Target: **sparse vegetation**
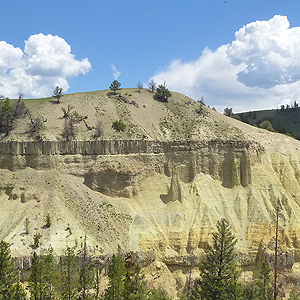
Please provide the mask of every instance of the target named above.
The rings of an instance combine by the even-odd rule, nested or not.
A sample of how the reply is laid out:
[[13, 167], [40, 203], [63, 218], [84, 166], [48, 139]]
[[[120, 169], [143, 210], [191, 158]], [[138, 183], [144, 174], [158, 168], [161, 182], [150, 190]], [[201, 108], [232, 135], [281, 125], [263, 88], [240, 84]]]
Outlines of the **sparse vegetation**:
[[152, 79], [151, 80], [149, 83], [149, 89], [151, 89], [152, 94], [154, 91], [155, 90], [156, 90], [157, 85], [155, 81]]
[[113, 122], [112, 127], [114, 129], [117, 131], [124, 131], [124, 130], [126, 126], [122, 120], [117, 120]]
[[40, 116], [34, 117], [32, 113], [29, 112], [30, 121], [29, 128], [29, 134], [30, 136], [36, 138], [34, 139], [40, 140], [42, 139], [41, 132], [42, 128], [43, 130], [44, 125], [47, 121], [48, 120]]
[[139, 81], [137, 86], [138, 88], [139, 93], [143, 87], [143, 84], [140, 82]]
[[69, 223], [68, 222], [66, 229], [65, 230], [69, 232], [69, 235], [73, 234], [72, 233], [72, 231]]
[[61, 108], [63, 112], [64, 116], [63, 114], [63, 118], [69, 118], [71, 114], [71, 112], [74, 108], [74, 106], [69, 104], [67, 108], [68, 109], [62, 108]]
[[46, 217], [46, 222], [45, 226], [48, 228], [50, 228], [52, 223], [52, 220], [49, 214], [47, 214]]
[[42, 236], [40, 233], [35, 233], [33, 239], [33, 244], [35, 248], [39, 247], [40, 245], [40, 240]]

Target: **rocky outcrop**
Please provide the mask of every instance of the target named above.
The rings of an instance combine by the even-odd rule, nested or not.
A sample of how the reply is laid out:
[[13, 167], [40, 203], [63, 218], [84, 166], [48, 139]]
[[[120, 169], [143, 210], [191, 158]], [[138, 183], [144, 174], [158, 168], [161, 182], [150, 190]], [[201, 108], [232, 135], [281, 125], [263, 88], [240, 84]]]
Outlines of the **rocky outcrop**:
[[[45, 211], [51, 211], [54, 216], [54, 227], [43, 231], [45, 247], [52, 242], [58, 252], [62, 250], [67, 242], [77, 248], [84, 231], [88, 233], [93, 250], [102, 254], [111, 253], [120, 244], [125, 251], [134, 251], [145, 257], [152, 256], [146, 266], [149, 282], [162, 282], [169, 277], [172, 284], [169, 289], [173, 296], [187, 288], [190, 269], [197, 264], [214, 231], [217, 220], [224, 216], [229, 221], [238, 240], [238, 260], [250, 273], [265, 256], [271, 260], [274, 246], [274, 213], [279, 199], [281, 210], [281, 252], [285, 258], [285, 264], [291, 265], [300, 261], [300, 161], [297, 156], [280, 152], [269, 152], [259, 143], [252, 141], [176, 141], [172, 142], [137, 140], [103, 140], [88, 142], [83, 141], [65, 142], [18, 142], [0, 143], [0, 202], [9, 212], [0, 225], [1, 238], [11, 240], [14, 254], [31, 251], [29, 238], [23, 232], [22, 224], [28, 215], [36, 231], [42, 230]], [[72, 224], [73, 235], [69, 236], [65, 229], [68, 223]], [[26, 259], [18, 265], [28, 263]], [[197, 273], [193, 271], [192, 276], [196, 277]]]
[[[201, 142], [193, 141], [177, 141], [171, 142], [136, 140], [102, 140], [98, 141], [40, 142], [12, 142], [0, 143], [0, 169], [16, 170], [28, 167], [35, 169], [47, 169], [64, 167], [69, 164], [77, 164], [78, 169], [83, 169], [80, 165], [84, 164], [85, 169], [92, 164], [88, 162], [101, 163], [102, 157], [116, 155], [130, 155], [144, 163], [145, 159], [139, 159], [140, 156], [153, 156], [154, 161], [158, 157], [159, 164], [163, 155], [163, 165], [157, 165], [161, 172], [163, 167], [165, 175], [170, 176], [174, 164], [178, 170], [180, 178], [183, 182], [191, 182], [197, 173], [203, 173], [208, 174], [217, 179], [222, 181], [224, 186], [230, 188], [236, 185], [246, 186], [251, 183], [251, 165], [249, 156], [258, 157], [263, 152], [263, 148], [258, 144], [254, 142], [234, 141], [205, 141]], [[99, 167], [98, 171], [93, 168], [86, 174], [86, 184], [103, 192], [106, 186], [109, 191], [111, 188], [109, 182], [118, 186], [124, 186], [122, 189], [129, 185], [132, 178], [131, 170], [128, 175], [121, 167], [120, 172], [115, 172], [112, 166], [105, 168]], [[102, 182], [102, 186], [96, 187]], [[144, 166], [141, 171], [144, 172]]]

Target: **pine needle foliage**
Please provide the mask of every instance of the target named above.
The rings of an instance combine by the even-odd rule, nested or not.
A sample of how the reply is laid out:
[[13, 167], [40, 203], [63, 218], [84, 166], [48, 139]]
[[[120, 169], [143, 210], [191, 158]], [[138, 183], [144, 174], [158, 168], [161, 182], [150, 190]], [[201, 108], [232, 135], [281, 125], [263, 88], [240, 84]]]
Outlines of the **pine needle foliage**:
[[111, 262], [109, 266], [109, 271], [108, 275], [109, 279], [109, 285], [105, 293], [104, 298], [106, 300], [125, 300], [123, 294], [124, 296], [124, 283], [126, 272], [124, 259], [122, 257], [121, 253], [121, 249], [119, 248], [118, 254], [112, 256]]
[[76, 298], [77, 291], [79, 288], [79, 271], [78, 269], [76, 257], [74, 251], [68, 245], [66, 248], [64, 257], [62, 259], [62, 269], [61, 290], [62, 290], [61, 297], [62, 300], [75, 300]]
[[136, 265], [129, 270], [127, 270], [124, 282], [124, 298], [128, 300], [148, 300], [148, 293], [147, 284], [145, 279], [145, 275], [142, 273], [140, 265]]
[[6, 242], [1, 240], [0, 245], [0, 300], [6, 300], [17, 299], [21, 300], [25, 299], [25, 293], [21, 285], [17, 281], [17, 270], [15, 269], [14, 262], [11, 256], [9, 247], [11, 246]]
[[201, 279], [196, 283], [196, 287], [192, 294], [192, 299], [198, 299], [199, 295], [201, 300], [209, 300], [213, 299], [216, 300], [241, 299], [242, 288], [238, 282], [239, 272], [235, 260], [235, 246], [237, 241], [231, 231], [229, 224], [224, 218], [217, 222], [217, 233], [213, 234], [212, 244], [207, 246], [206, 255], [200, 266], [200, 273]]

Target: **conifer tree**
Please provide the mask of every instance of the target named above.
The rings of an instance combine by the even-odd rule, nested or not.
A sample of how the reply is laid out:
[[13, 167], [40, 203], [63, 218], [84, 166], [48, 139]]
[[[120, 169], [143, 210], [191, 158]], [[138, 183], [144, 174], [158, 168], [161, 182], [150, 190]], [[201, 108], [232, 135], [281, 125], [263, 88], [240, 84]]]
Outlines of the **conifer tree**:
[[144, 274], [141, 272], [141, 268], [139, 265], [135, 265], [131, 270], [127, 270], [124, 282], [124, 299], [133, 300], [144, 300], [148, 299], [148, 292], [147, 288]]
[[14, 265], [13, 259], [11, 257], [9, 246], [10, 248], [10, 244], [6, 242], [1, 240], [0, 245], [0, 299], [6, 300], [10, 300], [17, 299], [21, 300], [25, 299], [25, 293], [21, 285], [17, 281], [17, 271]]
[[271, 270], [266, 261], [263, 261], [258, 279], [256, 283], [256, 288], [255, 295], [257, 300], [270, 300], [272, 299], [273, 291], [271, 283], [270, 272]]
[[160, 100], [164, 102], [168, 102], [168, 98], [172, 96], [171, 92], [166, 88], [165, 83], [163, 84], [165, 85], [159, 85], [157, 89], [156, 88], [156, 92], [155, 97]]
[[75, 296], [78, 289], [78, 273], [77, 262], [75, 254], [73, 250], [68, 246], [67, 246], [64, 257], [62, 259], [62, 281], [61, 279], [62, 299], [65, 300], [73, 300], [77, 298]]
[[43, 290], [44, 290], [42, 278], [42, 263], [40, 258], [35, 251], [33, 253], [31, 265], [30, 285], [30, 287], [31, 299], [36, 300], [42, 300], [43, 298]]
[[87, 294], [88, 288], [89, 290], [92, 286], [93, 281], [92, 278], [92, 268], [88, 254], [86, 240], [86, 235], [85, 237], [83, 251], [80, 268], [79, 284], [81, 289], [80, 295], [81, 294], [80, 300], [81, 299], [86, 299], [88, 295]]
[[195, 289], [192, 294], [192, 299], [197, 299], [197, 294], [199, 294], [202, 300], [208, 300], [215, 299], [213, 300], [241, 299], [241, 286], [238, 282], [239, 271], [238, 270], [235, 261], [234, 251], [236, 240], [231, 231], [229, 224], [224, 218], [217, 222], [217, 233], [213, 234], [213, 238], [212, 245], [209, 245], [206, 251], [206, 255], [200, 265], [200, 271], [201, 279], [197, 281]]
[[122, 84], [117, 81], [119, 80], [114, 80], [111, 84], [109, 88], [114, 92], [115, 95], [116, 93], [116, 91], [121, 89], [120, 87], [121, 85]]
[[122, 257], [120, 247], [117, 255], [113, 254], [111, 262], [109, 266], [109, 271], [108, 275], [109, 279], [109, 285], [106, 291], [104, 296], [105, 300], [122, 300], [124, 299], [123, 294], [124, 296], [124, 281], [126, 272], [124, 259]]
[[42, 265], [42, 279], [44, 283], [44, 291], [45, 299], [55, 299], [56, 295], [57, 285], [57, 269], [53, 253], [53, 247], [52, 249], [51, 245], [47, 251], [46, 255], [43, 260]]
[[153, 289], [150, 291], [149, 300], [170, 300], [170, 298], [165, 290], [161, 288], [157, 289]]

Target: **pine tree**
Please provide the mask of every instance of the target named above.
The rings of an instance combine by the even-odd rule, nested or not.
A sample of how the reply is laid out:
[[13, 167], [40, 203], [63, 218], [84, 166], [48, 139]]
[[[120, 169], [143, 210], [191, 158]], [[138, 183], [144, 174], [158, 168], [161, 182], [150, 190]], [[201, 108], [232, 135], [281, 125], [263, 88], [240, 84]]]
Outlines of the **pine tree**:
[[263, 261], [258, 279], [256, 283], [256, 288], [255, 295], [257, 300], [270, 300], [272, 299], [273, 291], [271, 283], [270, 273], [271, 269], [266, 261]]
[[170, 300], [170, 298], [165, 290], [161, 288], [157, 289], [153, 289], [150, 291], [149, 300]]
[[21, 285], [17, 281], [17, 271], [14, 265], [14, 261], [11, 257], [9, 246], [10, 247], [9, 243], [1, 240], [0, 245], [0, 299], [6, 300], [19, 299], [25, 299], [25, 293]]
[[79, 284], [81, 289], [81, 293], [80, 299], [86, 299], [88, 295], [87, 294], [88, 288], [89, 290], [92, 286], [93, 281], [92, 280], [92, 268], [90, 262], [90, 260], [88, 254], [86, 240], [86, 235], [85, 237], [83, 251], [81, 263], [80, 268]]
[[25, 290], [24, 289], [20, 283], [16, 283], [18, 284], [14, 285], [14, 289], [13, 296], [9, 299], [12, 300], [25, 300], [27, 299]]
[[109, 266], [109, 271], [108, 275], [109, 279], [109, 285], [106, 291], [104, 296], [105, 300], [122, 300], [124, 299], [123, 295], [124, 291], [124, 281], [126, 272], [124, 260], [121, 254], [120, 247], [117, 255], [113, 254], [111, 262]]
[[116, 93], [116, 91], [121, 89], [120, 87], [121, 85], [122, 84], [117, 81], [119, 80], [114, 80], [111, 84], [109, 88], [114, 92], [115, 95]]
[[30, 287], [31, 299], [36, 300], [42, 300], [43, 298], [43, 290], [44, 290], [42, 278], [42, 263], [40, 258], [35, 251], [33, 253], [31, 265], [30, 285]]
[[168, 102], [168, 98], [172, 96], [171, 92], [165, 87], [165, 82], [164, 85], [159, 85], [157, 89], [156, 88], [156, 92], [155, 97], [160, 100], [164, 102]]
[[198, 292], [202, 300], [208, 300], [215, 299], [213, 300], [241, 299], [241, 286], [238, 282], [239, 271], [238, 270], [235, 261], [234, 251], [236, 240], [231, 231], [229, 224], [225, 219], [221, 219], [217, 224], [217, 233], [213, 234], [213, 238], [212, 245], [209, 245], [206, 251], [206, 256], [200, 266], [200, 271], [201, 279], [196, 284], [195, 291], [191, 294], [195, 296]]
[[62, 278], [61, 282], [62, 298], [64, 300], [73, 300], [77, 298], [75, 296], [78, 289], [78, 273], [77, 262], [75, 254], [73, 250], [68, 246], [67, 246], [64, 257], [62, 259]]
[[147, 288], [144, 274], [141, 272], [141, 268], [138, 264], [131, 269], [132, 270], [127, 270], [124, 282], [124, 299], [133, 300], [144, 300], [148, 299], [148, 292]]
[[57, 269], [53, 253], [53, 247], [52, 249], [51, 245], [47, 251], [46, 255], [43, 259], [42, 264], [42, 279], [44, 283], [44, 291], [45, 299], [55, 299], [56, 292], [57, 288]]
[[57, 103], [60, 103], [60, 99], [63, 92], [63, 89], [61, 87], [57, 86], [56, 87], [53, 92], [53, 96], [57, 99]]

